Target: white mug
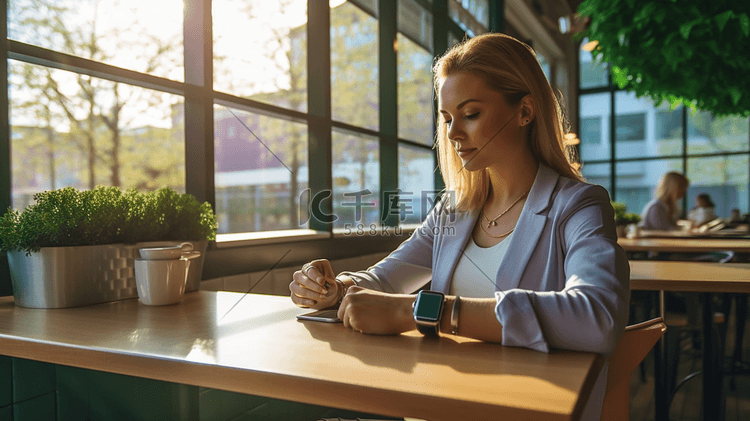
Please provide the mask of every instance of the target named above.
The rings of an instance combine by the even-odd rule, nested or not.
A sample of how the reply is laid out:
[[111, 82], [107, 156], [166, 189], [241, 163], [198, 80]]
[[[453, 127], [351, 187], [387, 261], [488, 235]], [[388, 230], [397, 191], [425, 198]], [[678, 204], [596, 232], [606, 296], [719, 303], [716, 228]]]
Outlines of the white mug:
[[156, 306], [174, 304], [181, 302], [185, 290], [190, 263], [189, 259], [155, 260], [135, 259], [135, 275], [138, 295], [142, 304]]
[[139, 249], [139, 254], [142, 259], [155, 260], [178, 259], [184, 254], [193, 252], [193, 244], [186, 242], [176, 245], [142, 248]]
[[639, 238], [641, 235], [641, 228], [636, 224], [629, 224], [627, 227], [627, 232], [626, 236], [628, 239]]

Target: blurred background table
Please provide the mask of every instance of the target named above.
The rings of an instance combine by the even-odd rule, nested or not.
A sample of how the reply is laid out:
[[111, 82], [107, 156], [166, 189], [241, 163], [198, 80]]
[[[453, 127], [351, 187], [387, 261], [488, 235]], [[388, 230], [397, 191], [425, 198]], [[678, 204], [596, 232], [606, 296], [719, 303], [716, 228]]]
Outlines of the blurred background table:
[[[665, 318], [664, 291], [681, 292], [701, 292], [703, 344], [703, 383], [702, 387], [703, 405], [703, 420], [720, 419], [721, 409], [721, 372], [723, 368], [714, 363], [718, 349], [714, 349], [713, 343], [711, 339], [713, 319], [713, 310], [711, 293], [750, 293], [750, 264], [644, 260], [630, 262], [631, 274], [631, 290], [659, 291], [659, 314]], [[666, 390], [664, 340], [656, 348], [655, 376], [656, 380], [656, 420], [668, 420], [668, 404], [670, 391]]]

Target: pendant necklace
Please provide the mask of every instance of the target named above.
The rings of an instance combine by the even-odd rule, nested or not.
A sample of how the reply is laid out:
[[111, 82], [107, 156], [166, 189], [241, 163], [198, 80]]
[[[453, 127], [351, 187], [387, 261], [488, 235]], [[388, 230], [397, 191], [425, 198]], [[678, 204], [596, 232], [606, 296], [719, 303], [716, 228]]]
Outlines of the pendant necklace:
[[517, 203], [530, 192], [531, 188], [520, 196], [507, 208], [500, 214], [498, 216], [491, 220], [488, 218], [483, 209], [482, 214], [487, 222], [487, 229], [497, 225], [497, 220], [504, 215]]

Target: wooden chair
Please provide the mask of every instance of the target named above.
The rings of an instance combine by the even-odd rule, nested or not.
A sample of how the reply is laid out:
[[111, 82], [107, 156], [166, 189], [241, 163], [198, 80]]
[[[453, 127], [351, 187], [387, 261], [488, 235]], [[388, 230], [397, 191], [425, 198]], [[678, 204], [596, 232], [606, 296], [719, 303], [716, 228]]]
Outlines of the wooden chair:
[[625, 331], [619, 341], [609, 361], [609, 367], [607, 377], [607, 383], [601, 416], [601, 420], [630, 420], [630, 382], [631, 374], [642, 361], [666, 331], [667, 328], [661, 317], [626, 327]]

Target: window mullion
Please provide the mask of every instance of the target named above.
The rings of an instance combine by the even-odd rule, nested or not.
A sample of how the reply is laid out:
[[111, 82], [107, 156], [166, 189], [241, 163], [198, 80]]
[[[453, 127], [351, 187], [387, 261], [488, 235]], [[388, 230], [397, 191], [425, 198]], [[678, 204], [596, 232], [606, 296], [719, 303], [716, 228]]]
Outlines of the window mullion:
[[396, 0], [379, 0], [379, 112], [380, 144], [379, 148], [380, 166], [381, 210], [381, 220], [384, 226], [398, 226], [398, 220], [398, 200], [387, 193], [394, 192], [398, 189], [398, 145], [397, 141], [398, 133], [397, 83], [397, 58], [395, 49], [397, 33], [397, 5]]
[[[448, 31], [447, 27], [448, 17], [448, 9], [447, 0], [433, 0], [432, 4], [433, 26], [432, 35], [433, 33], [433, 56], [436, 57], [443, 54], [448, 48]], [[440, 191], [446, 187], [440, 171], [434, 171], [434, 185], [436, 191]], [[437, 119], [437, 98], [434, 98], [433, 113], [433, 134], [437, 131], [436, 123]], [[435, 166], [437, 167], [438, 158], [437, 155], [437, 149], [435, 149]]]
[[[0, 67], [0, 75], [7, 82], [3, 84], [3, 93], [0, 99], [0, 157], [5, 155], [5, 158], [0, 158], [0, 212], [4, 212], [12, 205], [11, 194], [11, 145], [9, 123], [9, 113], [8, 76], [8, 52], [7, 41], [0, 46], [0, 60], [3, 64]], [[7, 258], [5, 252], [0, 255], [0, 295], [4, 296], [12, 294], [12, 289]], [[0, 32], [7, 34], [7, 0], [0, 0], [0, 10], [3, 14], [4, 18], [0, 24]]]
[[504, 0], [489, 0], [489, 15], [490, 20], [489, 25], [489, 32], [504, 32], [505, 27]]
[[207, 201], [216, 209], [215, 197], [213, 119], [213, 65], [211, 0], [185, 0], [185, 7], [183, 28], [185, 81], [186, 85], [184, 110], [185, 116], [185, 154], [186, 192], [192, 194], [201, 202]]
[[609, 126], [610, 150], [610, 193], [613, 200], [617, 200], [616, 191], [616, 133], [615, 129], [616, 121], [616, 104], [615, 97], [616, 93], [614, 89], [612, 89], [611, 78], [609, 83], [610, 89], [610, 122]]
[[311, 198], [322, 198], [319, 193], [328, 191], [330, 195], [319, 203], [316, 199], [312, 201], [313, 210], [310, 221], [310, 229], [332, 232], [333, 224], [323, 220], [320, 216], [333, 214], [332, 144], [331, 121], [331, 57], [330, 14], [329, 3], [325, 1], [308, 1], [308, 10], [307, 41], [308, 45], [307, 63], [308, 69], [307, 75], [309, 124], [308, 131], [308, 149], [309, 187], [311, 191]]

